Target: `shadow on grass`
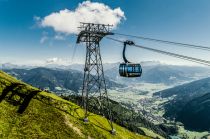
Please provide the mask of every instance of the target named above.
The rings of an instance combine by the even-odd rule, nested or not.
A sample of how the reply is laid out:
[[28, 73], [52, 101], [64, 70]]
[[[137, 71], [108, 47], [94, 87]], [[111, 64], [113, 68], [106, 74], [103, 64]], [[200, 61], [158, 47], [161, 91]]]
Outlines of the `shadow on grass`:
[[38, 95], [33, 98], [37, 100], [38, 100], [45, 104], [49, 106], [51, 106], [57, 109], [70, 115], [80, 120], [84, 120], [82, 119], [83, 117], [76, 111], [81, 108], [78, 106], [73, 105], [66, 102], [61, 101], [53, 99], [49, 97], [42, 95]]
[[[97, 126], [97, 127], [102, 129], [108, 132], [112, 131], [111, 130], [111, 129], [106, 128], [104, 125], [94, 118], [94, 120], [95, 120], [97, 124], [91, 123], [96, 126]], [[107, 122], [108, 122], [108, 121], [107, 120]], [[111, 128], [111, 127], [110, 126], [110, 128]]]
[[21, 114], [25, 111], [29, 104], [32, 98], [40, 92], [39, 90], [35, 90], [25, 91], [24, 90], [26, 87], [26, 85], [19, 83], [13, 83], [9, 86], [8, 86], [4, 89], [3, 90], [1, 95], [0, 96], [0, 103], [4, 100], [13, 105], [14, 106], [19, 106], [18, 110], [16, 111]]
[[[51, 106], [63, 112], [64, 112], [81, 121], [84, 121], [84, 116], [81, 116], [81, 114], [79, 114], [77, 110], [80, 109], [81, 109], [81, 107], [70, 104], [69, 103], [57, 100], [55, 100], [49, 97], [41, 95], [38, 95], [33, 98], [36, 99], [49, 106]], [[95, 115], [94, 114], [90, 114], [89, 117], [93, 117], [92, 119], [96, 122], [95, 123], [90, 121], [89, 120], [90, 124], [91, 124], [108, 132], [112, 131], [111, 130], [110, 128], [110, 130], [102, 124], [97, 120], [95, 119], [97, 118], [94, 118]]]
[[[25, 111], [29, 104], [32, 99], [35, 99], [40, 101], [45, 104], [53, 107], [68, 114], [77, 119], [81, 121], [85, 120], [84, 119], [84, 118], [78, 111], [78, 109], [81, 109], [81, 107], [70, 104], [69, 103], [57, 100], [51, 98], [40, 94], [41, 95], [36, 95], [41, 91], [39, 90], [29, 90], [25, 84], [17, 83], [12, 83], [12, 84], [4, 88], [0, 96], [0, 103], [4, 100], [14, 106], [19, 106], [17, 112], [21, 114]], [[93, 119], [95, 122], [95, 123], [90, 121], [90, 124], [92, 124], [97, 127], [102, 129], [103, 130], [110, 132], [110, 130], [108, 129], [99, 122], [93, 117]], [[91, 116], [96, 116], [91, 114], [89, 117]]]

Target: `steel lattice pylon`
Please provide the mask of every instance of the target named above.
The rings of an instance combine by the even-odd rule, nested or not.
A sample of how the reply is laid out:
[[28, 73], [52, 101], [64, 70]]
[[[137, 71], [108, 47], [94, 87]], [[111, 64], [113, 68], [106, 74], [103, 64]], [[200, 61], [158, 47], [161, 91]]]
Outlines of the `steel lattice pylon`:
[[81, 23], [80, 27], [81, 31], [78, 36], [77, 40], [77, 44], [78, 43], [82, 42], [86, 44], [86, 58], [84, 72], [84, 76], [82, 92], [82, 101], [85, 112], [84, 122], [88, 122], [88, 115], [89, 117], [88, 111], [95, 108], [99, 109], [100, 113], [99, 114], [105, 115], [109, 117], [108, 123], [109, 121], [112, 130], [110, 131], [113, 133], [115, 132], [113, 126], [112, 121], [112, 117], [110, 109], [110, 103], [108, 98], [106, 85], [103, 68], [101, 55], [100, 52], [100, 45], [99, 43], [104, 36], [113, 34], [110, 31], [110, 25], [97, 24], [89, 23]]

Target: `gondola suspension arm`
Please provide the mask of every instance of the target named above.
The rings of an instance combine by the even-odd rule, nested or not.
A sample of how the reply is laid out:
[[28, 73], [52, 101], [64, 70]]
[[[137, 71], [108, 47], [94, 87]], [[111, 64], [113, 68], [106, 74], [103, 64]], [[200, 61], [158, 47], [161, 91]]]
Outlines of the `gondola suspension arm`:
[[124, 42], [123, 55], [123, 59], [125, 63], [130, 63], [132, 62], [128, 61], [125, 55], [126, 46], [128, 45], [132, 45], [136, 44], [132, 41], [127, 40], [127, 41]]

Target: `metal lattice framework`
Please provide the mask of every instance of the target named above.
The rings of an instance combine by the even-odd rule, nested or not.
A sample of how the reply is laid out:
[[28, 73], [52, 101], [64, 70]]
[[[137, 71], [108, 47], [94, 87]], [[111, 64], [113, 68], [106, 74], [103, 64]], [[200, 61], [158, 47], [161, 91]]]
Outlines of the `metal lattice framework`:
[[96, 24], [90, 23], [81, 23], [80, 27], [81, 31], [78, 36], [77, 40], [77, 44], [78, 43], [82, 42], [86, 44], [86, 58], [84, 72], [84, 76], [82, 94], [82, 101], [85, 112], [84, 122], [88, 122], [88, 110], [93, 110], [94, 112], [94, 108], [95, 108], [99, 109], [100, 113], [99, 114], [105, 115], [109, 117], [108, 123], [109, 122], [112, 129], [111, 133], [112, 132], [114, 132], [113, 126], [112, 123], [112, 117], [109, 107], [110, 109], [110, 103], [108, 98], [106, 85], [103, 68], [101, 55], [100, 52], [100, 44], [99, 44], [103, 37], [107, 35], [113, 35], [110, 31], [110, 29], [111, 25]]

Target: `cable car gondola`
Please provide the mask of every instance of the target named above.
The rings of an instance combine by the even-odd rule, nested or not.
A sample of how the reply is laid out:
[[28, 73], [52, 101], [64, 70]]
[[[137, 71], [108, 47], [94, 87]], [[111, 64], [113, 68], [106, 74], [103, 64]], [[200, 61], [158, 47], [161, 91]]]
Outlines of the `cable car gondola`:
[[132, 63], [127, 60], [125, 56], [126, 45], [134, 45], [134, 43], [135, 42], [131, 41], [128, 40], [124, 42], [123, 55], [123, 57], [124, 63], [121, 63], [119, 67], [119, 72], [120, 76], [125, 77], [140, 77], [142, 73], [142, 69], [140, 64], [136, 63]]

